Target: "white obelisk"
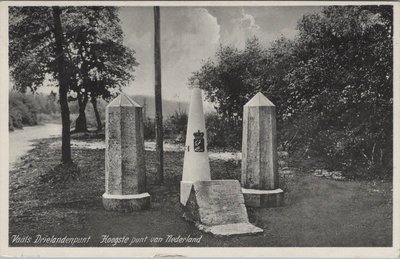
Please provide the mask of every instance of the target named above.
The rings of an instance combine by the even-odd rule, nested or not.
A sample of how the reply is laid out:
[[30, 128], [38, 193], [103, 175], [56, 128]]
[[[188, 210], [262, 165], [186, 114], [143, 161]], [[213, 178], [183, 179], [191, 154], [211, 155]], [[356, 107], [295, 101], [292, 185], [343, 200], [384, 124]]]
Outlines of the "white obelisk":
[[186, 205], [187, 200], [189, 196], [193, 182], [196, 181], [204, 181], [211, 180], [209, 161], [207, 149], [207, 140], [204, 115], [202, 96], [202, 90], [198, 87], [198, 83], [195, 82], [195, 86], [191, 90], [191, 99], [189, 111], [186, 139], [184, 161], [183, 172], [181, 186], [180, 201], [182, 205]]

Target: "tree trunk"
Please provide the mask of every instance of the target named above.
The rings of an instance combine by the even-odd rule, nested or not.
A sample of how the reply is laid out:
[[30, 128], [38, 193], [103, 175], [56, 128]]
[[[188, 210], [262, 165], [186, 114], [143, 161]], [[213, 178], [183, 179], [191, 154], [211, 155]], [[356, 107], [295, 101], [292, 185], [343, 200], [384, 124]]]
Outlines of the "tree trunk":
[[102, 128], [102, 124], [99, 112], [98, 113], [97, 100], [96, 98], [91, 98], [91, 102], [93, 107], [96, 119], [97, 125], [97, 129], [99, 132]]
[[58, 6], [53, 6], [52, 10], [53, 12], [54, 25], [55, 45], [55, 52], [56, 56], [58, 77], [59, 85], [59, 95], [61, 111], [62, 125], [62, 151], [61, 160], [64, 164], [72, 162], [71, 154], [70, 137], [70, 114], [69, 110], [67, 97], [68, 89], [68, 81], [66, 73], [64, 69], [66, 67], [64, 58], [63, 45], [63, 35], [60, 16], [62, 12]]
[[162, 104], [161, 81], [161, 62], [160, 39], [160, 13], [159, 6], [154, 6], [154, 24], [155, 28], [154, 45], [154, 52], [155, 74], [155, 97], [156, 125], [156, 153], [158, 162], [157, 167], [156, 184], [163, 184], [163, 133]]
[[75, 132], [87, 132], [87, 123], [85, 111], [88, 100], [88, 98], [86, 94], [84, 96], [80, 95], [78, 97], [79, 110], [79, 114], [75, 122]]

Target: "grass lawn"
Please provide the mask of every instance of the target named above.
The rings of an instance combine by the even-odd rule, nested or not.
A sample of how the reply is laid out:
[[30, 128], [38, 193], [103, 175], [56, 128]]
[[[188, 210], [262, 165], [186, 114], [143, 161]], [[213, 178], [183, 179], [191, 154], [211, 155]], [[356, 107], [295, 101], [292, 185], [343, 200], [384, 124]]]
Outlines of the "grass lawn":
[[[11, 242], [13, 235], [28, 236], [35, 237], [38, 233], [42, 236], [73, 237], [84, 237], [91, 236], [90, 242], [83, 246], [112, 246], [100, 243], [103, 234], [112, 237], [148, 237], [147, 241], [135, 246], [198, 246], [231, 247], [244, 246], [267, 247], [344, 246], [349, 247], [392, 246], [392, 183], [387, 181], [337, 181], [315, 177], [304, 172], [296, 171], [294, 176], [282, 176], [281, 185], [285, 192], [285, 206], [280, 208], [260, 209], [248, 209], [250, 221], [255, 225], [264, 229], [264, 233], [256, 236], [216, 237], [199, 231], [193, 225], [182, 218], [183, 213], [179, 203], [179, 183], [181, 178], [183, 163], [183, 152], [165, 152], [165, 184], [161, 186], [152, 185], [154, 175], [156, 171], [155, 152], [146, 151], [146, 160], [148, 183], [148, 190], [151, 195], [151, 210], [129, 213], [108, 212], [103, 209], [101, 196], [104, 192], [104, 149], [95, 149], [73, 148], [73, 158], [80, 168], [79, 180], [58, 181], [65, 174], [60, 170], [52, 170], [59, 164], [60, 154], [60, 147], [53, 144], [60, 140], [55, 138], [40, 141], [36, 145], [10, 173], [10, 209], [9, 228], [10, 246], [38, 246], [38, 244], [20, 244]], [[240, 163], [214, 160], [211, 163], [212, 179], [240, 179]], [[150, 242], [151, 237], [166, 237], [166, 235], [180, 236], [202, 237], [200, 243], [183, 244], [160, 242]]]

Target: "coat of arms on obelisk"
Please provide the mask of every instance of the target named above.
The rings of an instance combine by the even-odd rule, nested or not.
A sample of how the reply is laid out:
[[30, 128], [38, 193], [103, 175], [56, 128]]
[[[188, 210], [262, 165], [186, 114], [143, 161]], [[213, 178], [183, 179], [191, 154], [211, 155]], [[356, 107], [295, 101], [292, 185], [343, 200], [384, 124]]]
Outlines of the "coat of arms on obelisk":
[[204, 133], [199, 130], [193, 134], [194, 138], [194, 152], [203, 152], [205, 151], [204, 142]]

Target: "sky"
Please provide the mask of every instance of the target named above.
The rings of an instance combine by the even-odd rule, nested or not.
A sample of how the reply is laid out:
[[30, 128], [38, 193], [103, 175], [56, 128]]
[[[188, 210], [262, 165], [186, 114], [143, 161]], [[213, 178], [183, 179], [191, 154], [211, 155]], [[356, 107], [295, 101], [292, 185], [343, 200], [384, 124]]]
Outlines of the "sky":
[[[297, 34], [296, 26], [298, 21], [304, 14], [318, 12], [321, 8], [313, 6], [251, 7], [160, 7], [160, 14], [161, 53], [162, 93], [163, 99], [174, 100], [182, 102], [190, 102], [190, 91], [187, 87], [189, 78], [193, 72], [197, 71], [208, 58], [212, 58], [220, 45], [230, 44], [240, 49], [244, 47], [246, 39], [253, 36], [257, 36], [263, 45], [267, 46], [281, 36], [292, 38]], [[136, 51], [136, 57], [139, 64], [135, 72], [135, 80], [129, 86], [124, 88], [125, 93], [135, 95], [154, 95], [154, 19], [152, 7], [120, 7], [120, 16], [124, 37], [124, 43]]]

